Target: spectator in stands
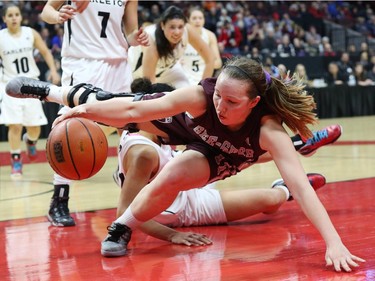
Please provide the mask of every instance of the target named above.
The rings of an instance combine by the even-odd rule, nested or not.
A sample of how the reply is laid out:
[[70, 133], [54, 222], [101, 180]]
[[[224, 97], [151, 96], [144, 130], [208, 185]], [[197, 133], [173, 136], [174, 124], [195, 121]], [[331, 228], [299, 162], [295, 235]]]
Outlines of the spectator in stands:
[[360, 47], [360, 55], [364, 52], [372, 53], [371, 52], [371, 50], [369, 48], [368, 43], [364, 41], [365, 42], [361, 42]]
[[279, 25], [284, 35], [285, 34], [289, 34], [289, 35], [291, 38], [294, 34], [295, 29], [294, 28], [294, 23], [290, 18], [289, 14], [285, 13], [283, 13], [282, 18], [280, 21]]
[[354, 30], [364, 35], [369, 35], [369, 32], [366, 26], [366, 21], [365, 17], [361, 16], [360, 16], [355, 19], [356, 21], [355, 25], [354, 26]]
[[263, 60], [263, 56], [257, 47], [252, 47], [251, 50], [250, 55], [247, 56], [259, 62], [262, 62]]
[[294, 74], [295, 73], [301, 80], [301, 81], [309, 87], [313, 86], [312, 85], [312, 81], [309, 80], [308, 77], [305, 66], [302, 64], [297, 64], [295, 68]]
[[254, 47], [260, 48], [261, 46], [261, 42], [263, 37], [264, 39], [264, 35], [263, 30], [257, 22], [255, 25], [253, 25], [251, 29], [249, 29], [246, 35], [246, 40], [249, 48]]
[[289, 76], [289, 72], [284, 64], [280, 64], [277, 66], [278, 70], [278, 74], [279, 74], [278, 78], [282, 80], [288, 80]]
[[158, 4], [153, 4], [151, 7], [150, 11], [149, 20], [152, 23], [154, 23], [159, 19], [162, 12], [161, 13], [160, 8]]
[[240, 49], [239, 47], [242, 40], [242, 36], [240, 31], [238, 27], [232, 24], [231, 21], [226, 20], [223, 25], [219, 31], [218, 38], [218, 43], [220, 48], [224, 53], [228, 53], [232, 55], [239, 55], [240, 53]]
[[367, 69], [368, 68], [370, 63], [369, 60], [369, 52], [367, 51], [363, 51], [360, 53], [359, 60], [358, 62], [362, 64], [364, 67], [364, 69]]
[[370, 72], [371, 70], [372, 72], [372, 70], [375, 65], [375, 55], [372, 55], [370, 59], [370, 62], [369, 62], [367, 70]]
[[328, 71], [325, 76], [325, 81], [329, 86], [332, 85], [340, 85], [344, 84], [348, 82], [348, 75], [344, 75], [346, 74], [340, 72], [339, 69], [338, 64], [335, 62], [330, 62], [328, 66]]
[[64, 29], [59, 25], [57, 25], [56, 28], [56, 35], [54, 36], [53, 37], [51, 41], [52, 48], [51, 49], [52, 53], [55, 58], [60, 58], [61, 56], [61, 51], [63, 39], [64, 33]]
[[309, 55], [307, 51], [306, 50], [305, 43], [297, 37], [296, 36], [293, 40], [293, 44], [295, 51], [295, 56], [300, 57], [304, 57]]
[[330, 43], [329, 37], [325, 36], [324, 35], [321, 39], [321, 41], [318, 47], [319, 56], [320, 55], [322, 55], [323, 57], [324, 53], [324, 46], [326, 43]]
[[281, 57], [294, 57], [295, 55], [295, 50], [293, 45], [290, 41], [290, 37], [289, 34], [284, 34], [282, 38], [282, 42], [278, 45], [277, 50], [278, 55]]
[[262, 54], [267, 55], [269, 55], [273, 57], [277, 55], [276, 54], [278, 44], [275, 38], [275, 32], [273, 27], [267, 27], [266, 30], [264, 38], [261, 41], [261, 50]]
[[323, 2], [313, 1], [315, 2], [311, 2], [311, 4], [308, 9], [309, 14], [311, 14], [314, 18], [318, 19], [322, 19], [326, 16], [324, 4]]
[[355, 65], [354, 71], [353, 73], [356, 81], [356, 85], [363, 86], [365, 86], [374, 85], [374, 84], [373, 80], [369, 77], [365, 69], [363, 64], [359, 62], [358, 61]]
[[263, 66], [266, 71], [272, 75], [270, 76], [279, 77], [279, 71], [276, 65], [275, 66], [272, 59], [269, 55], [268, 57], [266, 57], [264, 61]]
[[321, 36], [317, 31], [315, 26], [311, 25], [309, 29], [310, 30], [306, 32], [305, 36], [305, 40], [308, 45], [308, 50], [309, 54], [313, 56], [318, 54], [319, 52], [319, 45], [321, 44], [321, 40], [322, 40]]
[[369, 34], [372, 38], [375, 38], [375, 15], [371, 15], [368, 20], [367, 27]]
[[375, 64], [372, 64], [372, 68], [368, 71], [368, 78], [370, 78], [373, 82], [374, 84], [375, 82]]
[[[219, 12], [216, 6], [217, 5], [210, 5], [210, 7], [209, 9], [205, 9], [208, 11], [205, 16], [205, 28], [206, 28], [214, 33], [217, 32], [217, 25], [219, 14]], [[207, 2], [206, 0], [205, 2]]]
[[350, 57], [348, 52], [343, 52], [340, 57], [340, 59], [338, 62], [338, 64], [340, 72], [344, 73], [344, 74], [348, 75], [352, 74], [353, 70], [353, 68], [352, 64], [350, 60]]
[[336, 57], [336, 53], [337, 52], [333, 51], [331, 44], [329, 42], [325, 42], [323, 46], [323, 56], [328, 57]]
[[47, 27], [43, 27], [40, 33], [43, 40], [46, 44], [49, 49], [53, 48], [52, 47], [52, 43], [51, 40], [50, 33], [49, 29]]
[[356, 46], [354, 45], [356, 44], [350, 44], [347, 49], [348, 52], [351, 59], [353, 58], [357, 58], [355, 57], [359, 56], [359, 53]]

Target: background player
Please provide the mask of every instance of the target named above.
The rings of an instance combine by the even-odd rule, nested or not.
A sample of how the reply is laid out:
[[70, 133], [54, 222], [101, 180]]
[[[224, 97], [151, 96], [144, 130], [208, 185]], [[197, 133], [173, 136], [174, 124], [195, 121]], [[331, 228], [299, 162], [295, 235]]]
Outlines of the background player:
[[[66, 5], [64, 1], [49, 0], [46, 4], [41, 15], [43, 20], [51, 24], [64, 23], [64, 37], [62, 49], [62, 85], [73, 85], [84, 82], [92, 83], [116, 92], [130, 91], [130, 85], [132, 81], [131, 68], [128, 62], [128, 49], [130, 45], [135, 46], [139, 44], [148, 46], [148, 36], [142, 29], [138, 30], [138, 22], [137, 13], [138, 1], [116, 1], [77, 3], [82, 6]], [[75, 225], [74, 219], [70, 216], [68, 205], [71, 181], [55, 174], [54, 179], [54, 190], [48, 214], [48, 218], [54, 226], [71, 226]], [[114, 128], [106, 129], [108, 134], [112, 133]]]
[[[50, 51], [40, 35], [37, 31], [29, 27], [21, 26], [22, 18], [20, 9], [17, 5], [10, 3], [3, 8], [3, 21], [8, 27], [0, 31], [0, 55], [3, 67], [3, 74], [0, 83], [0, 91], [4, 93], [5, 84], [11, 79], [20, 75], [37, 79], [40, 73], [35, 61], [33, 53], [34, 48], [38, 49], [45, 60], [50, 70], [50, 81], [56, 84], [60, 82], [60, 77], [57, 72], [53, 57]], [[8, 126], [8, 140], [10, 148], [11, 160], [11, 176], [22, 176], [21, 137], [24, 126], [26, 131], [22, 138], [26, 142], [27, 155], [31, 161], [35, 160], [37, 156], [36, 143], [40, 135], [42, 125], [46, 125], [48, 122], [43, 110], [41, 102], [34, 99], [26, 99], [22, 100], [16, 99], [4, 94], [1, 104], [1, 115], [2, 123]]]
[[[205, 28], [204, 27], [205, 20], [203, 11], [200, 8], [196, 7], [189, 10], [188, 21], [197, 34], [199, 34], [203, 41], [209, 46], [210, 50], [214, 56], [214, 69], [219, 70], [222, 66], [222, 62], [218, 45], [216, 35], [211, 31]], [[203, 76], [203, 72], [205, 67], [205, 63], [203, 59], [195, 49], [188, 43], [182, 59], [182, 65], [187, 74], [187, 76], [191, 85], [195, 85], [199, 83]]]
[[169, 84], [177, 88], [188, 86], [189, 82], [187, 75], [183, 69], [180, 62], [188, 43], [194, 48], [203, 59], [205, 64], [200, 78], [212, 77], [214, 67], [214, 58], [210, 49], [191, 25], [186, 23], [186, 18], [181, 9], [174, 6], [170, 6], [163, 13], [157, 24], [145, 27], [145, 31], [150, 35], [150, 46], [146, 48], [142, 47], [130, 48], [129, 55], [131, 59], [133, 74], [133, 78], [146, 78], [150, 79], [152, 83], [156, 82]]

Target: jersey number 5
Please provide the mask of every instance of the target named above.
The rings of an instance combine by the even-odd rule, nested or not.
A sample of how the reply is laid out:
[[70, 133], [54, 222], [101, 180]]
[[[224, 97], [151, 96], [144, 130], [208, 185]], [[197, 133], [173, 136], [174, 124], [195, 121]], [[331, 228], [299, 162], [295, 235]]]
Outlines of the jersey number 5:
[[192, 63], [192, 71], [197, 72], [199, 72], [199, 63], [198, 65], [199, 61], [200, 60], [194, 60]]

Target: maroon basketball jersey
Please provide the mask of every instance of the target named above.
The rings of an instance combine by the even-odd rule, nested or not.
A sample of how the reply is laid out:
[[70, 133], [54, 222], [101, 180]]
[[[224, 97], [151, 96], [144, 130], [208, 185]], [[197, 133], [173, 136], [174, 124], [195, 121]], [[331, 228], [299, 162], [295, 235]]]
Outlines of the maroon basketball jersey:
[[[210, 162], [211, 170], [211, 182], [215, 179], [222, 178], [232, 175], [249, 166], [257, 161], [260, 155], [266, 152], [260, 148], [259, 142], [260, 124], [262, 116], [273, 114], [265, 105], [262, 99], [253, 109], [242, 128], [234, 132], [227, 129], [218, 119], [213, 102], [213, 96], [216, 78], [210, 78], [201, 81], [207, 100], [207, 111], [201, 116], [194, 118], [185, 112], [175, 116], [152, 121], [156, 127], [168, 134], [170, 140], [161, 140], [165, 143], [176, 145], [186, 144], [188, 149], [199, 151], [205, 155]], [[153, 99], [165, 95], [161, 93], [157, 94], [145, 95], [143, 99]]]

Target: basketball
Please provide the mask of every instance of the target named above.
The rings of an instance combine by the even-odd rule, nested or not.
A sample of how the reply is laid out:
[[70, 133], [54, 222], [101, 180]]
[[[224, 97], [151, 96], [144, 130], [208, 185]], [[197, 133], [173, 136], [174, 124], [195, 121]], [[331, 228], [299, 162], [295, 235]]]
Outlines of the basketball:
[[54, 171], [62, 177], [73, 180], [81, 180], [89, 178], [95, 175], [103, 166], [107, 158], [108, 146], [107, 139], [101, 128], [93, 121], [83, 118], [69, 118], [56, 125], [51, 131], [46, 142], [46, 148], [47, 160]]

